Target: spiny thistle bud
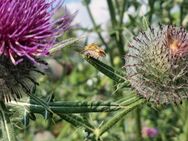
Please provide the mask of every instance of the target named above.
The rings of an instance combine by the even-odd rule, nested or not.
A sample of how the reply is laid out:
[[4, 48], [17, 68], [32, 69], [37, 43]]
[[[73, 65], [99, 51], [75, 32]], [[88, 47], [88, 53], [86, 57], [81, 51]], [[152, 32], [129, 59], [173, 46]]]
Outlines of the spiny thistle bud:
[[23, 93], [31, 94], [34, 89], [38, 83], [35, 81], [35, 77], [33, 72], [40, 72], [38, 69], [38, 64], [45, 64], [45, 62], [41, 61], [42, 57], [48, 55], [50, 51], [54, 46], [57, 37], [63, 35], [66, 30], [69, 29], [72, 20], [74, 16], [69, 14], [63, 13], [64, 15], [57, 20], [53, 20], [52, 17], [55, 14], [56, 10], [60, 8], [63, 1], [61, 0], [1, 0], [0, 3], [0, 101], [9, 101], [13, 98], [15, 100], [20, 98]]
[[180, 103], [184, 99], [188, 97], [188, 38], [188, 34], [183, 27], [177, 27], [169, 25], [159, 25], [159, 27], [149, 28], [147, 31], [138, 33], [138, 36], [134, 37], [133, 41], [130, 43], [128, 53], [125, 58], [127, 63], [125, 65], [129, 80], [132, 86], [137, 92], [141, 96], [149, 101], [157, 104]]

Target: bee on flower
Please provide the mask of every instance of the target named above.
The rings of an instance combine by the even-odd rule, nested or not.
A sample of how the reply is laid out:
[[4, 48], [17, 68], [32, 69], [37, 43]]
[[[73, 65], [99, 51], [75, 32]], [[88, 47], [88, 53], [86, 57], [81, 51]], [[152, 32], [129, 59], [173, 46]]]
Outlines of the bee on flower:
[[93, 43], [90, 44], [86, 46], [85, 47], [83, 51], [82, 52], [85, 56], [90, 57], [94, 57], [92, 58], [98, 59], [106, 56], [106, 54], [104, 50], [105, 49], [100, 48], [97, 44]]

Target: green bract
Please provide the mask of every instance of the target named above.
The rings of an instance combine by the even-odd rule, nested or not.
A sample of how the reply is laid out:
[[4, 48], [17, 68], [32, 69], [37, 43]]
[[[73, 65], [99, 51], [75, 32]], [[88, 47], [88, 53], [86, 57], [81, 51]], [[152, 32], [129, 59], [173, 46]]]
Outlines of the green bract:
[[[36, 74], [33, 73], [42, 73], [37, 68], [37, 66], [29, 61], [25, 60], [21, 63], [15, 66], [14, 63], [13, 65], [10, 59], [2, 56], [0, 58], [0, 88], [1, 86], [0, 93], [0, 101], [5, 101], [3, 100], [9, 101], [12, 99], [16, 100], [20, 98], [21, 98], [22, 95], [26, 93], [27, 94], [32, 94], [33, 90], [35, 90], [36, 86], [38, 84], [35, 79], [36, 75]], [[39, 60], [37, 60], [41, 63], [45, 63]]]

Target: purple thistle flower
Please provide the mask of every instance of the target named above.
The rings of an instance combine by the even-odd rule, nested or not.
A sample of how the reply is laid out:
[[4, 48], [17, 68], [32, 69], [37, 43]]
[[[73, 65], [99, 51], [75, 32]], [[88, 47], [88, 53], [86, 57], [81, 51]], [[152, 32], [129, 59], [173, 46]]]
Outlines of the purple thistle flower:
[[152, 138], [157, 136], [158, 134], [158, 130], [156, 128], [144, 127], [142, 129], [142, 133], [143, 137], [148, 137]]
[[50, 1], [44, 0], [1, 0], [0, 3], [0, 55], [6, 56], [6, 57], [10, 58], [13, 64], [16, 65], [21, 62], [25, 59], [28, 59], [34, 63], [36, 63], [36, 58], [43, 56], [48, 55], [49, 51], [53, 46], [57, 37], [62, 35], [70, 26], [70, 24], [73, 18], [70, 14], [66, 14], [57, 20], [53, 21], [52, 17], [57, 9], [62, 5], [62, 0], [48, 0]]

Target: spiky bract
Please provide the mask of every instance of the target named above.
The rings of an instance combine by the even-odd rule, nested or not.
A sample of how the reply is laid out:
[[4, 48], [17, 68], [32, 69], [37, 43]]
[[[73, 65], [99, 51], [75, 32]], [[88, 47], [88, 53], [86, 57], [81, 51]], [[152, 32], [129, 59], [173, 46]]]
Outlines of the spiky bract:
[[[32, 94], [32, 92], [36, 89], [36, 85], [38, 85], [38, 84], [35, 79], [37, 74], [35, 73], [41, 73], [43, 72], [39, 71], [37, 67], [29, 61], [27, 60], [25, 60], [21, 63], [15, 66], [9, 59], [9, 58], [4, 57], [0, 57], [0, 100], [3, 101], [9, 101], [13, 99], [16, 100], [21, 98], [23, 94]], [[38, 60], [37, 60], [38, 62], [43, 63], [42, 61]]]

